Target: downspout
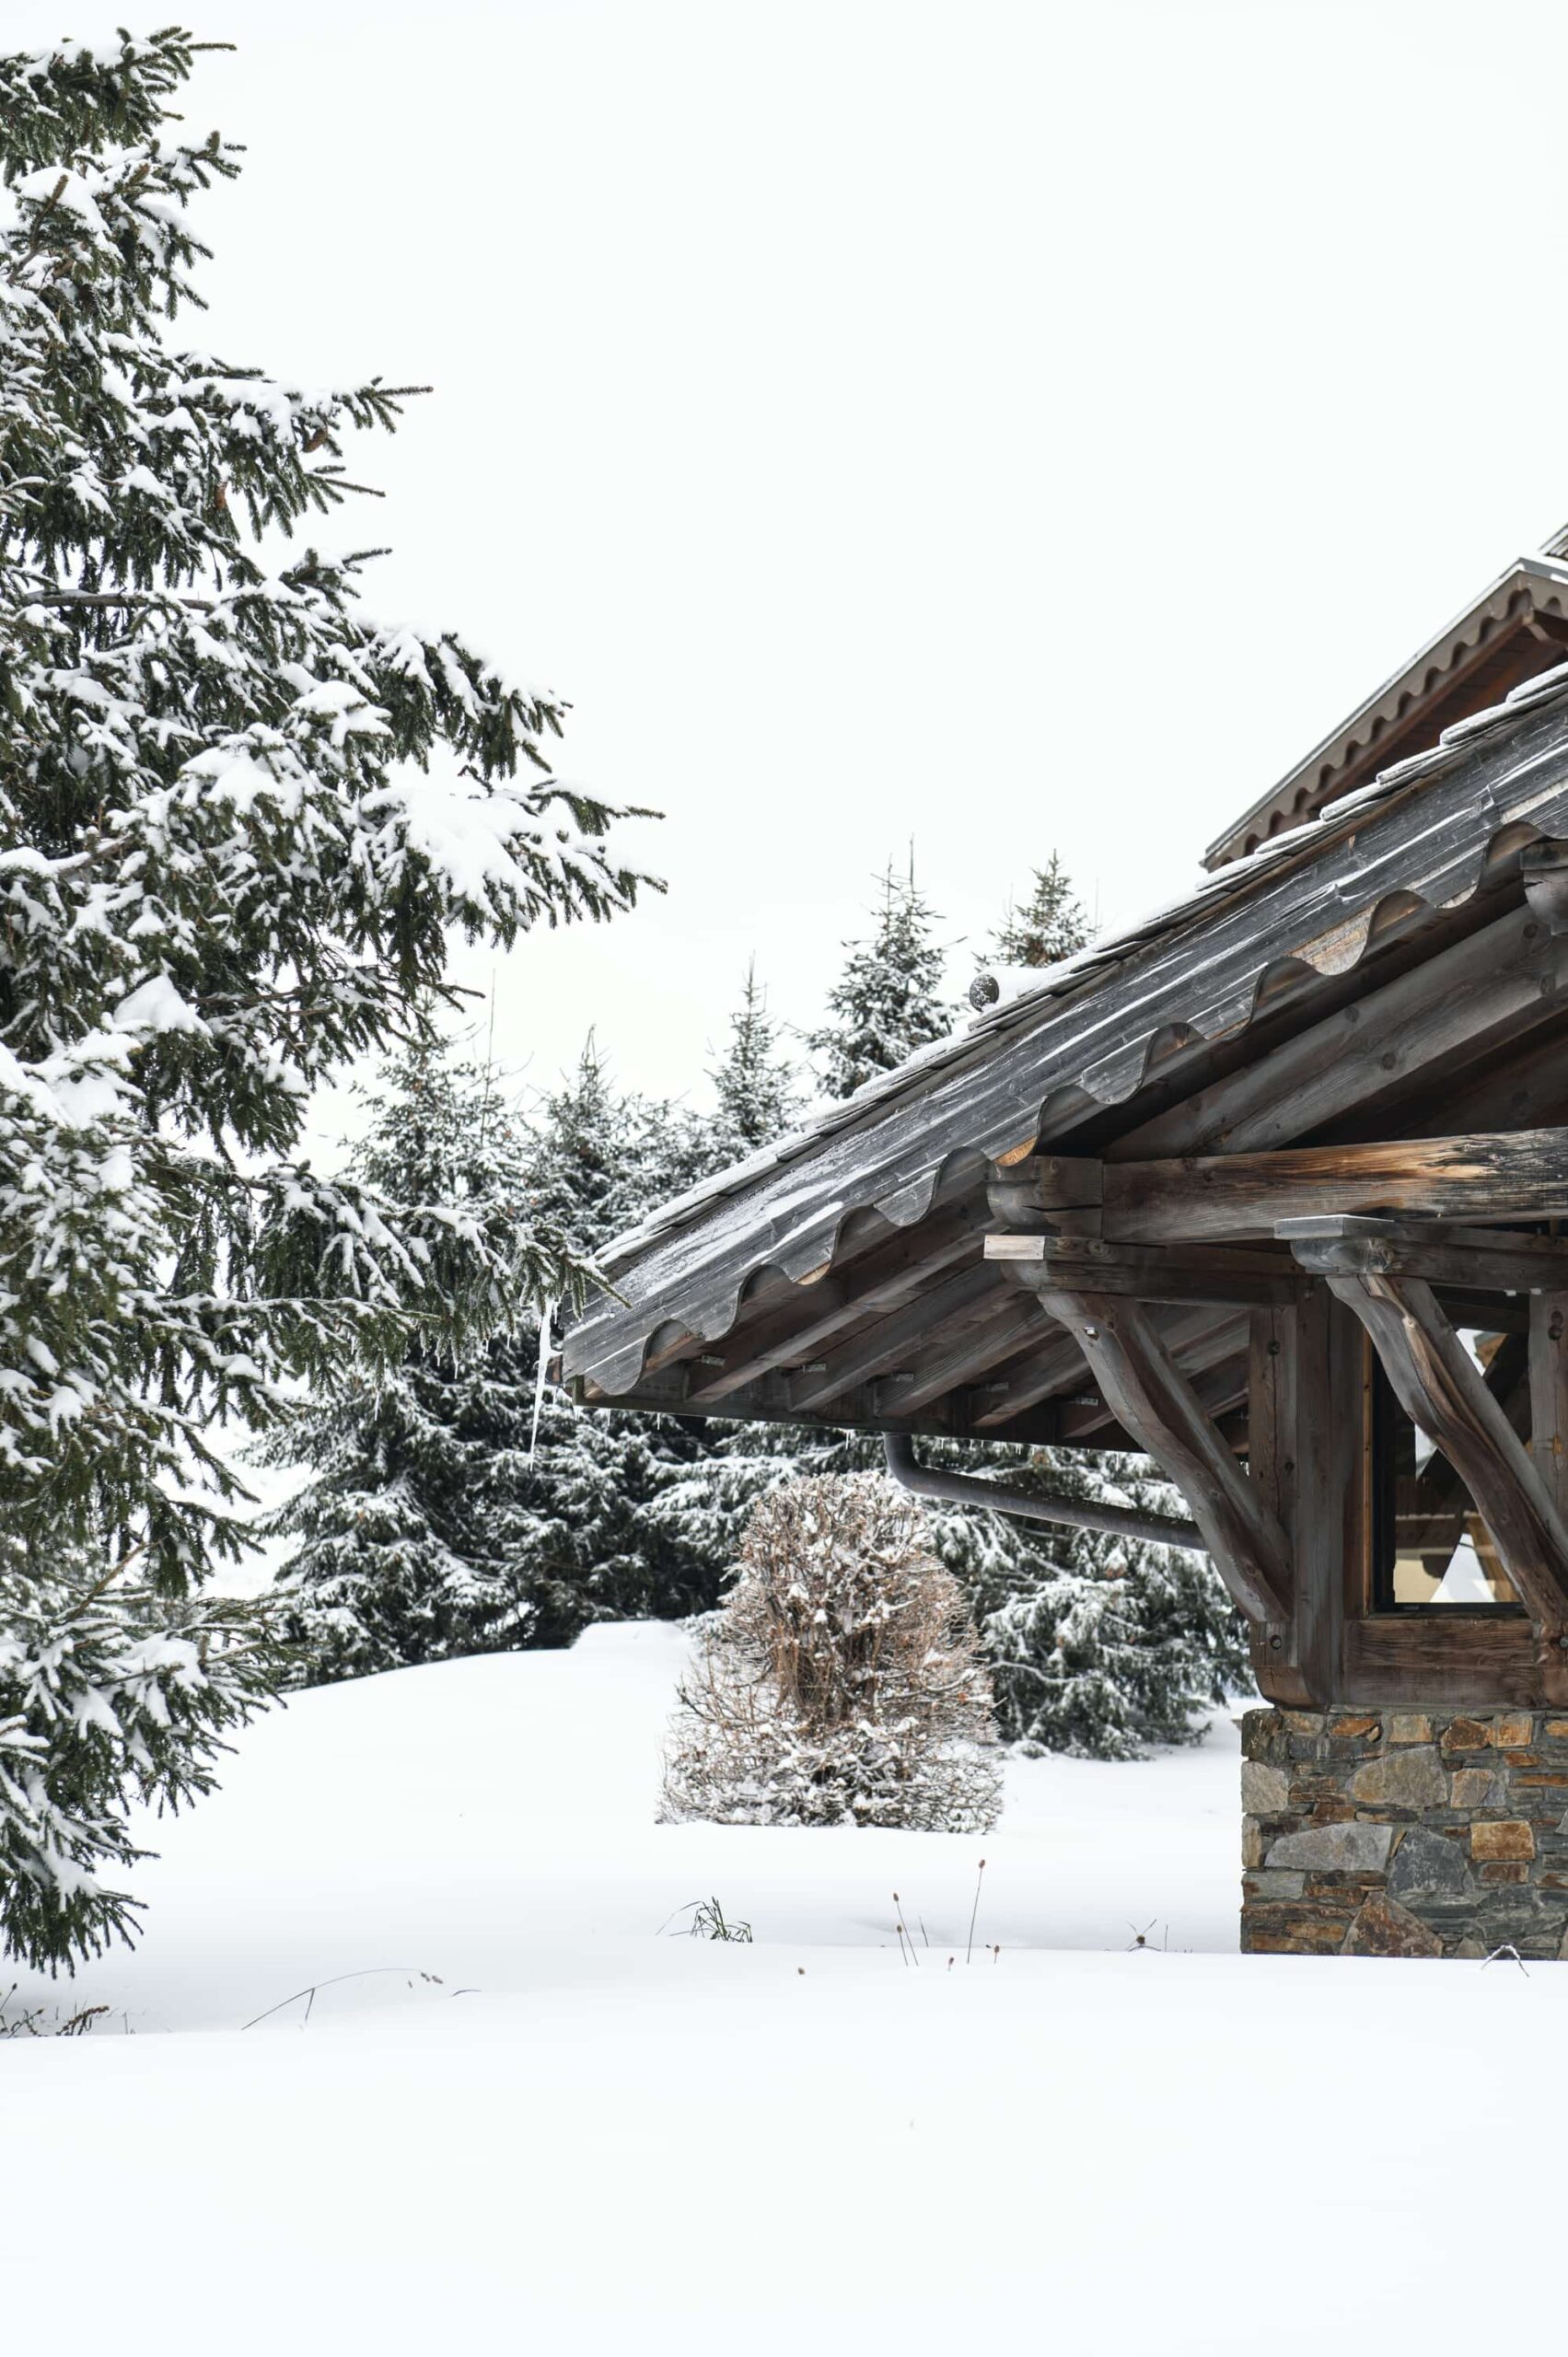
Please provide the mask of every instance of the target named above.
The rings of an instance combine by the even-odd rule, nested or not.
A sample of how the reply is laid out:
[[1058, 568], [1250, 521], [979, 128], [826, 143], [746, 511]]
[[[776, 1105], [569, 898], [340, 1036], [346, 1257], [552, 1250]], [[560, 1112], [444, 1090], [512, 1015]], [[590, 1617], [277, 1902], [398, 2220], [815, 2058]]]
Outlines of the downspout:
[[1186, 1520], [1142, 1513], [1135, 1509], [1016, 1490], [982, 1478], [923, 1467], [916, 1459], [912, 1441], [902, 1434], [884, 1434], [886, 1467], [891, 1477], [914, 1494], [944, 1502], [1097, 1531], [1133, 1540], [1202, 1550], [1205, 1544], [1196, 1525]]

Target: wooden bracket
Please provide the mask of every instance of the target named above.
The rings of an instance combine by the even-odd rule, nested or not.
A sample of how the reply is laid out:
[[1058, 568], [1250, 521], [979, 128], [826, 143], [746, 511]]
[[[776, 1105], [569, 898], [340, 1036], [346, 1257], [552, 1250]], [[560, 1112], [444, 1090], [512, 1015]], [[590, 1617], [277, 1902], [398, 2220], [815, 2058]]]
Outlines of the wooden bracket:
[[1287, 1219], [1276, 1223], [1275, 1233], [1304, 1269], [1324, 1275], [1386, 1273], [1422, 1279], [1432, 1284], [1478, 1292], [1532, 1292], [1540, 1288], [1568, 1289], [1568, 1239], [1431, 1222], [1334, 1214]]
[[1489, 1529], [1501, 1559], [1536, 1625], [1538, 1663], [1548, 1700], [1562, 1700], [1568, 1685], [1568, 1525], [1507, 1416], [1442, 1311], [1425, 1280], [1368, 1271], [1328, 1278], [1330, 1286], [1365, 1325], [1401, 1406], [1453, 1465]]
[[1039, 1295], [1043, 1306], [1074, 1334], [1118, 1421], [1182, 1492], [1219, 1571], [1239, 1608], [1253, 1621], [1282, 1629], [1291, 1619], [1292, 1573], [1289, 1545], [1276, 1514], [1245, 1475], [1143, 1306], [1134, 1300], [1105, 1295], [1045, 1291]]

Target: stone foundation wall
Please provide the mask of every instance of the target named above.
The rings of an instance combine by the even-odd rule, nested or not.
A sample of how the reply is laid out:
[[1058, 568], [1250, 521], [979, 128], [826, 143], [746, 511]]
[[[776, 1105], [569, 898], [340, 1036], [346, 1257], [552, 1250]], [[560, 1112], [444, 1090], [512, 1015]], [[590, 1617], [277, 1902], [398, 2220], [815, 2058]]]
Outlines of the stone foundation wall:
[[1568, 1717], [1517, 1710], [1469, 1715], [1450, 1712], [1314, 1713], [1260, 1708], [1243, 1719], [1243, 1895], [1241, 1945], [1244, 1952], [1479, 1957], [1506, 1944], [1526, 1958], [1568, 1957]]

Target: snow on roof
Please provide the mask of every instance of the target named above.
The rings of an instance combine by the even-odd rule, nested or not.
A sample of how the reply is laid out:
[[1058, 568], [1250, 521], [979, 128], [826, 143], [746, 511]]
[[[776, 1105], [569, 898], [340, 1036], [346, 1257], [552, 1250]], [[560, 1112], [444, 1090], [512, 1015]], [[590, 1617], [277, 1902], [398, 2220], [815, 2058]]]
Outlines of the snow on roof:
[[[958, 1151], [984, 1156], [1016, 1147], [1026, 1102], [1030, 1122], [1053, 1097], [1121, 1103], [1141, 1085], [1160, 1039], [1245, 1028], [1265, 974], [1283, 963], [1344, 971], [1364, 955], [1378, 905], [1397, 894], [1450, 907], [1475, 890], [1490, 841], [1527, 814], [1537, 831], [1568, 832], [1568, 664], [1527, 680], [1500, 704], [1455, 725], [1436, 744], [1198, 882], [1191, 891], [1040, 973], [963, 1028], [842, 1100], [824, 1103], [793, 1133], [679, 1195], [600, 1254], [600, 1265], [621, 1299], [598, 1304], [567, 1339], [565, 1364], [612, 1392], [629, 1387], [654, 1325], [677, 1318], [708, 1339], [728, 1329], [748, 1276], [767, 1266], [799, 1279], [821, 1267], [848, 1213], [871, 1206], [902, 1225], [929, 1208], [941, 1166]], [[1422, 825], [1367, 828], [1412, 787], [1423, 788]], [[1552, 714], [1522, 760], [1511, 743], [1483, 769], [1488, 742], [1518, 737], [1536, 714]], [[1425, 790], [1463, 765], [1463, 787], [1426, 806]]]
[[1568, 529], [1550, 540], [1542, 552], [1520, 557], [1372, 692], [1272, 786], [1260, 795], [1211, 842], [1204, 853], [1205, 864], [1222, 859], [1227, 846], [1278, 807], [1286, 807], [1312, 776], [1344, 762], [1374, 738], [1378, 728], [1402, 709], [1401, 700], [1436, 660], [1445, 669], [1486, 631], [1509, 610], [1522, 586], [1545, 586], [1548, 596], [1568, 590], [1568, 565], [1563, 546]]

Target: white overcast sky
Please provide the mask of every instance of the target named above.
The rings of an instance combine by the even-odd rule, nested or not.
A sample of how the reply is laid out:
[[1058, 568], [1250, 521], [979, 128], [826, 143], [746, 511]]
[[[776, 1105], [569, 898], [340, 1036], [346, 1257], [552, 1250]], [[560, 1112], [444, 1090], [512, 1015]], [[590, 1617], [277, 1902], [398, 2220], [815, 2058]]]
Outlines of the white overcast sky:
[[[206, 207], [212, 319], [183, 333], [286, 377], [432, 381], [397, 440], [355, 454], [389, 499], [321, 537], [395, 541], [373, 589], [379, 607], [459, 625], [515, 673], [556, 686], [575, 706], [561, 767], [606, 795], [663, 809], [639, 845], [670, 888], [628, 921], [520, 946], [499, 977], [497, 1041], [508, 1063], [549, 1080], [594, 1026], [625, 1080], [694, 1097], [751, 954], [781, 1016], [810, 1023], [881, 865], [909, 847], [953, 943], [978, 942], [1030, 867], [1056, 846], [1107, 923], [1181, 889], [1208, 838], [1511, 559], [1567, 517], [1563, 90], [1568, 87], [1568, 6], [1183, 0], [210, 0], [190, 22], [238, 51], [203, 61], [188, 119], [248, 145], [245, 178]], [[131, 0], [99, 10], [6, 0], [0, 21], [20, 44], [125, 17]]]

